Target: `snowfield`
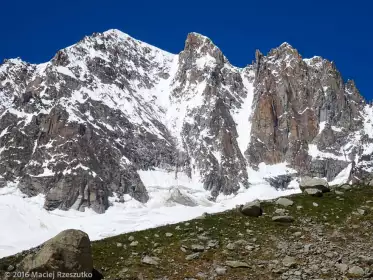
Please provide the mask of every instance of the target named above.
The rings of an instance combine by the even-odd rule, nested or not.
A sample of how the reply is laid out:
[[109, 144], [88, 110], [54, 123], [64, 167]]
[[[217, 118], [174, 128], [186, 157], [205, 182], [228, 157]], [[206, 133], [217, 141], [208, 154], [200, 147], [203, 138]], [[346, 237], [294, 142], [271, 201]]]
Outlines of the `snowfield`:
[[[210, 192], [203, 189], [198, 177], [194, 176], [193, 180], [180, 172], [175, 179], [175, 172], [169, 172], [160, 170], [148, 171], [139, 171], [140, 176], [148, 190], [150, 199], [146, 204], [142, 204], [129, 196], [125, 197], [125, 203], [116, 202], [115, 196], [111, 200], [113, 205], [103, 214], [98, 214], [89, 209], [83, 212], [73, 210], [65, 211], [59, 210], [47, 211], [43, 208], [44, 196], [27, 197], [18, 190], [15, 184], [10, 184], [6, 187], [0, 189], [0, 224], [2, 225], [0, 233], [0, 257], [4, 257], [38, 245], [49, 239], [63, 230], [72, 228], [87, 231], [92, 241], [128, 232], [141, 230], [168, 224], [189, 220], [199, 216], [205, 212], [214, 213], [233, 208], [238, 204], [242, 204], [257, 199], [268, 199], [299, 192], [299, 188], [296, 182], [291, 183], [292, 188], [285, 191], [278, 191], [273, 188], [263, 179], [263, 174], [267, 177], [285, 173], [289, 171], [284, 164], [266, 166], [262, 164], [258, 172], [249, 169], [249, 178], [253, 178], [250, 189], [241, 189], [237, 195], [224, 196], [220, 195], [215, 202], [209, 201]], [[196, 202], [197, 206], [190, 207], [175, 203], [168, 203], [171, 192], [176, 186], [183, 195]]]

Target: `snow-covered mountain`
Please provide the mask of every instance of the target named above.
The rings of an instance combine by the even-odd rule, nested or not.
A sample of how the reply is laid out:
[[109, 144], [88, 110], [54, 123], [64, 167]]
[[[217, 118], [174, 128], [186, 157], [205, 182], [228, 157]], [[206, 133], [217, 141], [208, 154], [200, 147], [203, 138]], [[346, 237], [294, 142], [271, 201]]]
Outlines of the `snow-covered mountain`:
[[[0, 177], [3, 196], [16, 193], [17, 201], [22, 194], [43, 203], [46, 210], [83, 210], [89, 208], [98, 213], [103, 213], [113, 205], [124, 205], [121, 210], [129, 211], [131, 205], [158, 203], [160, 207], [180, 204], [209, 206], [219, 202], [220, 195], [234, 195], [261, 186], [265, 190], [270, 185], [278, 190], [296, 187], [298, 178], [303, 175], [326, 178], [331, 184], [368, 180], [372, 170], [373, 132], [371, 120], [373, 110], [359, 93], [353, 81], [344, 82], [334, 63], [319, 57], [305, 59], [289, 44], [285, 43], [264, 55], [257, 50], [255, 63], [244, 68], [234, 67], [209, 38], [196, 33], [189, 33], [184, 50], [174, 55], [135, 39], [116, 29], [86, 37], [75, 45], [59, 51], [51, 61], [36, 66], [17, 59], [9, 59], [0, 65]], [[161, 193], [162, 199], [154, 199]]]
[[[196, 33], [190, 33], [180, 54], [174, 55], [137, 40], [115, 29], [86, 37], [75, 45], [59, 51], [51, 61], [40, 65], [32, 65], [17, 59], [6, 60], [0, 67], [0, 129], [1, 133], [0, 174], [4, 185], [15, 181], [23, 193], [32, 196], [42, 193], [46, 195], [45, 209], [82, 209], [89, 207], [102, 214], [109, 206], [109, 198], [116, 193], [121, 201], [126, 193], [144, 204], [149, 198], [147, 189], [139, 175], [140, 170], [165, 170], [198, 179], [214, 198], [220, 193], [231, 194], [249, 186], [248, 168], [257, 169], [260, 163], [271, 164], [286, 163], [297, 172], [277, 180], [269, 180], [277, 187], [284, 187], [300, 174], [341, 180], [341, 172], [351, 180], [362, 179], [360, 174], [371, 171], [368, 158], [372, 152], [370, 119], [372, 108], [367, 105], [351, 80], [345, 84], [333, 63], [319, 57], [304, 59], [286, 42], [265, 56], [257, 50], [255, 63], [244, 68], [233, 67], [212, 40]], [[352, 169], [359, 177], [350, 176]]]

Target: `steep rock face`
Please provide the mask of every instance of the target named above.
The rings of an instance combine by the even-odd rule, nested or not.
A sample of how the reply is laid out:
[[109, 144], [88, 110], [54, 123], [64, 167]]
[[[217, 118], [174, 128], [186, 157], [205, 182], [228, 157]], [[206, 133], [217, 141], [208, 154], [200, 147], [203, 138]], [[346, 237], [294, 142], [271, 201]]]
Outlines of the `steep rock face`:
[[149, 101], [155, 98], [150, 92], [159, 81], [167, 78], [167, 70], [174, 56], [135, 40], [118, 31], [108, 32], [87, 37], [77, 44], [61, 51], [48, 63], [36, 66], [17, 61], [6, 62], [2, 67], [1, 76], [13, 78], [2, 78], [3, 105], [13, 104], [9, 108], [4, 110], [0, 122], [0, 130], [2, 130], [0, 172], [5, 181], [18, 180], [21, 190], [30, 195], [45, 193], [47, 198], [45, 205], [47, 209], [68, 209], [72, 207], [82, 210], [88, 205], [98, 212], [103, 212], [108, 206], [108, 196], [115, 192], [120, 195], [129, 194], [140, 201], [146, 202], [148, 198], [147, 192], [136, 171], [140, 168], [149, 168], [153, 166], [173, 165], [175, 160], [175, 148], [166, 128], [160, 121], [161, 110]]
[[182, 144], [190, 159], [189, 168], [191, 174], [196, 173], [201, 176], [206, 189], [212, 191], [213, 196], [217, 196], [220, 192], [227, 194], [237, 191], [241, 186], [248, 187], [248, 178], [246, 168], [246, 163], [237, 142], [238, 133], [231, 112], [242, 106], [242, 100], [247, 94], [242, 79], [249, 79], [239, 69], [232, 67], [220, 50], [207, 37], [194, 33], [190, 33], [186, 41], [184, 51], [179, 54], [179, 67], [175, 75], [172, 86], [171, 101], [178, 109], [186, 107], [185, 113], [181, 115], [184, 119], [176, 121], [182, 121], [181, 131], [175, 133], [180, 133]]
[[[265, 56], [257, 51], [255, 67], [256, 74], [255, 78], [254, 111], [252, 119], [251, 142], [247, 152], [248, 161], [255, 166], [262, 162], [273, 164], [286, 161], [301, 173], [319, 177], [325, 177], [330, 181], [353, 160], [357, 152], [357, 147], [350, 144], [354, 133], [362, 129], [363, 119], [361, 112], [366, 104], [351, 81], [344, 83], [334, 64], [319, 57], [311, 59], [302, 59], [298, 52], [289, 45], [285, 43]], [[335, 156], [322, 158], [322, 153], [328, 153]]]
[[285, 163], [297, 170], [298, 174], [279, 174], [265, 179], [276, 188], [286, 188], [299, 174], [325, 178], [329, 181], [340, 178], [340, 173], [349, 173], [348, 180], [362, 180], [373, 171], [373, 131], [370, 119], [373, 115], [373, 108], [366, 104], [352, 81], [344, 82], [334, 64], [319, 57], [304, 59], [286, 42], [265, 56], [258, 51], [255, 63], [244, 68], [233, 67], [217, 46], [208, 38], [196, 33], [190, 33], [186, 40], [184, 50], [176, 56], [137, 40], [115, 29], [86, 37], [75, 45], [59, 51], [49, 62], [38, 65], [29, 64], [17, 59], [6, 60], [0, 67], [0, 187], [13, 180], [26, 195], [32, 196], [42, 193], [46, 195], [45, 208], [51, 210], [58, 208], [66, 210], [71, 208], [83, 211], [87, 206], [102, 214], [109, 206], [109, 197], [116, 194], [121, 202], [126, 194], [141, 202], [147, 202], [150, 197], [137, 171], [157, 168], [174, 172], [176, 177], [181, 172], [199, 180], [212, 195], [236, 193], [240, 187], [250, 187], [248, 172], [262, 163], [268, 164]]

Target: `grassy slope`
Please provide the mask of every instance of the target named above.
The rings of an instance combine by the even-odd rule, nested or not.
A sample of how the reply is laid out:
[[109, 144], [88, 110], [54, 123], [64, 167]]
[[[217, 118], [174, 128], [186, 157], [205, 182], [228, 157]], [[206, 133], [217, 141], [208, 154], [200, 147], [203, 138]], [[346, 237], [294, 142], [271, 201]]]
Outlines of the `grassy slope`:
[[[327, 193], [321, 198], [312, 197], [301, 194], [294, 195], [290, 198], [295, 202], [293, 206], [287, 208], [289, 214], [295, 218], [295, 222], [288, 224], [275, 224], [271, 219], [277, 206], [272, 202], [263, 202], [264, 215], [258, 218], [246, 217], [242, 215], [235, 209], [182, 223], [164, 226], [156, 228], [117, 236], [93, 242], [92, 246], [95, 268], [103, 273], [106, 279], [140, 279], [156, 279], [166, 276], [170, 279], [182, 279], [189, 278], [203, 279], [196, 276], [200, 272], [210, 273], [214, 264], [224, 265], [226, 260], [240, 260], [248, 263], [251, 268], [229, 268], [225, 275], [219, 276], [214, 279], [280, 279], [265, 265], [268, 261], [276, 258], [276, 241], [281, 240], [292, 241], [294, 231], [302, 231], [302, 241], [306, 243], [310, 233], [303, 230], [307, 223], [322, 224], [330, 234], [337, 228], [342, 231], [350, 238], [368, 238], [371, 234], [369, 229], [363, 226], [355, 227], [351, 225], [373, 221], [372, 210], [365, 215], [358, 215], [352, 214], [357, 208], [370, 203], [373, 199], [373, 187], [367, 187], [355, 186], [353, 190], [344, 192], [343, 201], [333, 192]], [[193, 244], [199, 244], [204, 245], [211, 240], [219, 242], [219, 247], [203, 251], [198, 259], [187, 261], [185, 256], [192, 253], [188, 248], [186, 253], [181, 250], [181, 246], [189, 247]], [[252, 244], [255, 248], [250, 251], [240, 248], [233, 250], [227, 250], [225, 245], [238, 240], [244, 240]], [[19, 255], [6, 258], [0, 260], [0, 270], [4, 270], [9, 265], [18, 263], [23, 255]], [[159, 265], [148, 265], [140, 263], [143, 255], [155, 256], [160, 258]], [[131, 242], [127, 239], [131, 236], [140, 243], [136, 246], [129, 246]], [[345, 240], [336, 240], [337, 244], [343, 247]], [[172, 233], [172, 237], [167, 237], [165, 233]], [[319, 206], [312, 205], [315, 201]], [[327, 280], [329, 275], [324, 275]], [[124, 247], [117, 244], [122, 243]]]
[[[313, 222], [320, 223], [328, 226], [331, 232], [335, 227], [343, 226], [344, 231], [352, 231], [356, 234], [364, 235], [365, 231], [363, 227], [358, 230], [347, 227], [346, 221], [349, 216], [348, 224], [359, 223], [363, 220], [373, 220], [372, 212], [365, 216], [350, 215], [368, 200], [373, 200], [373, 187], [355, 187], [353, 191], [346, 192], [341, 200], [337, 199], [334, 192], [327, 193], [321, 198], [312, 197], [301, 194], [292, 196], [291, 199], [295, 202], [294, 206], [288, 208], [289, 214], [295, 218], [295, 222], [291, 224], [277, 224], [271, 221], [275, 209], [280, 208], [270, 201], [262, 204], [264, 211], [264, 216], [257, 218], [245, 217], [236, 210], [232, 210], [208, 216], [204, 219], [196, 219], [186, 223], [175, 224], [105, 239], [92, 244], [95, 266], [112, 279], [119, 278], [125, 279], [128, 275], [135, 276], [141, 273], [145, 277], [152, 279], [163, 276], [168, 276], [172, 279], [183, 279], [187, 277], [195, 277], [198, 272], [208, 271], [213, 263], [223, 263], [231, 259], [244, 261], [250, 264], [254, 261], [272, 259], [273, 237], [286, 239], [302, 227], [300, 221], [307, 217], [311, 218]], [[209, 250], [201, 254], [201, 258], [187, 262], [184, 257], [190, 253], [185, 253], [180, 250], [181, 245], [203, 244], [203, 240], [197, 238], [203, 234], [211, 239], [219, 241], [219, 248]], [[232, 250], [228, 255], [224, 249], [228, 242], [241, 239], [249, 241], [253, 238], [257, 238], [254, 243], [260, 245], [259, 251]], [[268, 273], [259, 274], [252, 269], [239, 268], [230, 270], [228, 274], [218, 279], [243, 279], [242, 276], [248, 276], [252, 273], [259, 279], [267, 279]], [[162, 251], [155, 255], [161, 258], [160, 266], [150, 266], [141, 264], [141, 254], [154, 255], [154, 242]], [[136, 247], [129, 247], [128, 236], [133, 236], [140, 244]], [[117, 247], [117, 243], [127, 244], [127, 249]], [[172, 237], [165, 237], [166, 232], [173, 233]], [[129, 268], [128, 272], [122, 274], [123, 268]], [[319, 207], [313, 206], [313, 202], [317, 202]], [[296, 206], [304, 206], [298, 210]], [[247, 232], [248, 228], [253, 232]], [[154, 237], [155, 233], [160, 237]]]

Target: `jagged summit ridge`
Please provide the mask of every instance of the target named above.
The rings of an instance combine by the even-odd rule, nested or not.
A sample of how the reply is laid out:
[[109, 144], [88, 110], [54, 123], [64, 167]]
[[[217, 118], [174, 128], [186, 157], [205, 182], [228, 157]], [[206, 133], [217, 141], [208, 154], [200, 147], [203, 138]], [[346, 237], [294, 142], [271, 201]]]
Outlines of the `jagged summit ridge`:
[[[46, 209], [73, 209], [83, 210], [88, 206], [101, 213], [110, 206], [109, 197], [117, 195], [122, 202], [127, 195], [145, 203], [149, 197], [139, 171], [158, 169], [186, 175], [199, 182], [216, 198], [220, 193], [231, 194], [250, 186], [250, 172], [261, 164], [279, 164], [286, 163], [301, 175], [324, 177], [330, 181], [354, 170], [363, 176], [370, 167], [370, 162], [366, 156], [372, 146], [369, 131], [371, 124], [366, 121], [371, 112], [353, 82], [345, 83], [333, 64], [321, 58], [303, 59], [293, 47], [286, 43], [264, 55], [257, 51], [255, 64], [244, 68], [234, 67], [210, 39], [197, 33], [188, 34], [184, 49], [177, 55], [169, 53], [135, 39], [121, 31], [113, 29], [86, 37], [76, 44], [61, 50], [48, 62], [38, 65], [27, 64], [19, 60], [8, 60], [0, 66], [0, 140], [0, 175], [4, 186], [8, 182], [17, 182], [20, 189], [28, 195], [46, 194]], [[297, 179], [295, 175], [289, 175], [287, 182]], [[359, 149], [363, 140], [365, 148]]]

